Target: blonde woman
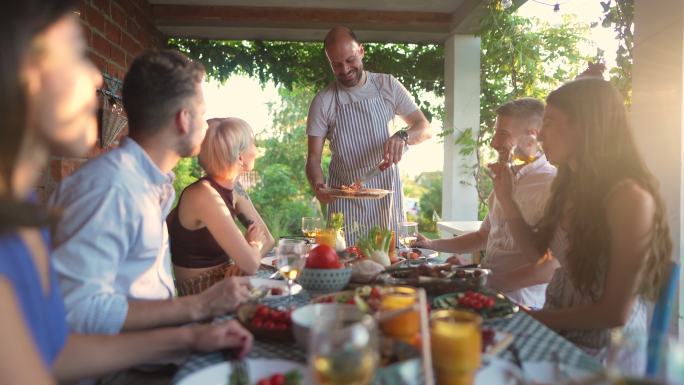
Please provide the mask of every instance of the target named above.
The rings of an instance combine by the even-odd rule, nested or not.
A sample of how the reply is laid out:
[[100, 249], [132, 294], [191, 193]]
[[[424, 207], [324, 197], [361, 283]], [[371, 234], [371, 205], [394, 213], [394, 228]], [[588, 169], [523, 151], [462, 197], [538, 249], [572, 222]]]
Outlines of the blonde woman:
[[546, 303], [543, 310], [531, 313], [536, 319], [556, 330], [588, 352], [604, 359], [610, 344], [609, 329], [623, 327], [630, 333], [646, 334], [646, 302], [656, 300], [671, 257], [672, 246], [665, 216], [665, 208], [654, 177], [648, 169], [638, 151], [630, 130], [626, 112], [621, 95], [610, 83], [598, 78], [583, 78], [568, 83], [549, 94], [540, 138], [549, 161], [558, 167], [558, 172], [544, 216], [535, 232], [523, 220], [519, 209], [511, 197], [511, 172], [502, 164], [493, 165], [495, 192], [513, 226], [514, 239], [532, 262], [549, 251], [561, 262], [547, 288]]
[[[199, 163], [207, 175], [189, 186], [182, 193], [177, 206], [167, 218], [170, 234], [171, 250], [177, 289], [180, 295], [196, 294], [217, 282], [227, 275], [244, 274], [251, 275], [257, 271], [261, 258], [273, 247], [275, 242], [266, 225], [254, 207], [247, 194], [236, 180], [241, 172], [252, 171], [257, 152], [251, 127], [242, 119], [231, 117], [222, 119], [211, 119], [199, 156]], [[236, 223], [236, 218], [246, 229], [244, 236]]]

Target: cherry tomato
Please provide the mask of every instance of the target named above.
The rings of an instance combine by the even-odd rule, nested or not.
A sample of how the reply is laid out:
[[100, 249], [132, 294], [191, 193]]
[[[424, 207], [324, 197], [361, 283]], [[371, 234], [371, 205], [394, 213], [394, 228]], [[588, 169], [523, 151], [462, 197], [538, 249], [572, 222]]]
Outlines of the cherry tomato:
[[261, 305], [256, 309], [255, 314], [256, 316], [263, 317], [265, 318], [269, 316], [270, 311], [268, 307]]
[[273, 329], [282, 331], [287, 330], [288, 327], [287, 324], [286, 324], [282, 322], [275, 322], [274, 325]]
[[279, 373], [278, 374], [274, 374], [270, 379], [270, 385], [284, 385], [285, 381], [285, 378], [283, 374]]
[[258, 329], [263, 327], [263, 320], [260, 318], [255, 318], [253, 319], [252, 319], [251, 323], [250, 323], [253, 328]]
[[271, 383], [269, 378], [265, 378], [258, 381], [257, 385], [270, 385]]
[[272, 320], [268, 320], [263, 323], [263, 328], [271, 330], [274, 329], [275, 324]]

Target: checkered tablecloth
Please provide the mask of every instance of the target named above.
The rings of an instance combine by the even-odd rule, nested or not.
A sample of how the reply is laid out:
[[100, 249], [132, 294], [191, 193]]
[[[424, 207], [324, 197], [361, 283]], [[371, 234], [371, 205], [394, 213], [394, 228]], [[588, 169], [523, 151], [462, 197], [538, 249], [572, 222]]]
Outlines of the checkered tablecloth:
[[[553, 331], [535, 320], [524, 312], [518, 312], [513, 317], [506, 319], [487, 321], [484, 326], [513, 334], [514, 338], [513, 343], [518, 350], [522, 361], [549, 361], [551, 352], [557, 352], [562, 361], [570, 366], [589, 371], [596, 371], [601, 369], [601, 364], [594, 358], [588, 355], [576, 346]], [[254, 358], [278, 358], [301, 362], [306, 362], [306, 354], [293, 342], [289, 343], [256, 341], [249, 357]], [[224, 360], [221, 354], [217, 353], [195, 355], [191, 357], [183, 364], [171, 383], [176, 384], [184, 377], [198, 370]], [[295, 305], [300, 306], [309, 302], [311, 296], [304, 291], [293, 297]], [[267, 303], [272, 306], [287, 305], [287, 298], [280, 298]], [[499, 356], [505, 359], [512, 360], [512, 354], [507, 350]], [[229, 318], [230, 316], [218, 318], [217, 323]], [[266, 272], [259, 271], [258, 276], [267, 276]]]

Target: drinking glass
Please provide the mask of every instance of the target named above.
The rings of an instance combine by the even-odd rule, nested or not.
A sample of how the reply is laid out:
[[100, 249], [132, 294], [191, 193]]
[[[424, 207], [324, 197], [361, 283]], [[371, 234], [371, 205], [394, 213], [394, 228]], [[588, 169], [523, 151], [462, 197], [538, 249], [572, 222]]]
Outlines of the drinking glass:
[[[419, 311], [415, 310], [395, 317], [381, 323], [380, 328], [384, 334], [390, 337], [401, 340], [409, 344], [415, 344], [420, 331], [420, 318]], [[389, 311], [398, 310], [413, 306], [418, 302], [418, 295], [416, 289], [411, 287], [396, 286], [382, 290], [380, 308], [381, 311]]]
[[323, 226], [322, 225], [322, 219], [313, 217], [303, 217], [301, 221], [301, 229], [305, 237], [312, 243], [314, 242], [317, 235], [321, 230]]
[[410, 248], [417, 239], [418, 230], [417, 229], [417, 222], [403, 222], [399, 224], [399, 241], [401, 245], [405, 248]]
[[431, 348], [433, 360], [433, 365], [438, 385], [470, 385], [474, 383], [475, 375], [481, 364], [481, 348], [482, 344], [480, 326], [482, 321], [481, 317], [471, 312], [448, 309], [432, 311], [431, 318]]
[[288, 295], [290, 306], [293, 306], [292, 293], [292, 283], [299, 275], [305, 263], [306, 247], [306, 241], [294, 239], [280, 239], [276, 251], [276, 258], [279, 271], [287, 282], [288, 286]]
[[343, 317], [337, 317], [334, 311], [327, 314], [323, 314], [314, 324], [310, 341], [309, 352], [309, 364], [316, 380], [319, 385], [366, 385], [371, 383], [379, 360], [377, 335], [375, 323], [371, 317], [367, 315], [357, 322], [347, 323], [340, 321]]

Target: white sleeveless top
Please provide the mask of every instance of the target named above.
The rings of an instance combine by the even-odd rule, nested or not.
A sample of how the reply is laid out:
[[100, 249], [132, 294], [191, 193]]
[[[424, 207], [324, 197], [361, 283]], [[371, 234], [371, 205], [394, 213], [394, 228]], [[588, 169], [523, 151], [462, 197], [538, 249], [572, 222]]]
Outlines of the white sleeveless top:
[[[558, 226], [551, 240], [549, 247], [554, 256], [558, 261], [560, 265], [556, 270], [547, 288], [544, 309], [562, 309], [584, 304], [589, 304], [593, 302], [592, 297], [581, 293], [574, 287], [569, 273], [566, 269], [566, 256], [569, 246], [567, 232]], [[585, 330], [567, 329], [558, 331], [561, 335], [577, 345], [585, 351], [601, 360], [605, 359], [606, 354], [610, 345], [610, 329], [599, 329]], [[628, 334], [639, 333], [647, 334], [647, 303], [639, 296], [634, 303], [630, 318], [623, 328]], [[600, 275], [601, 278], [591, 290], [595, 298], [599, 298], [603, 291], [605, 276], [605, 267]]]

